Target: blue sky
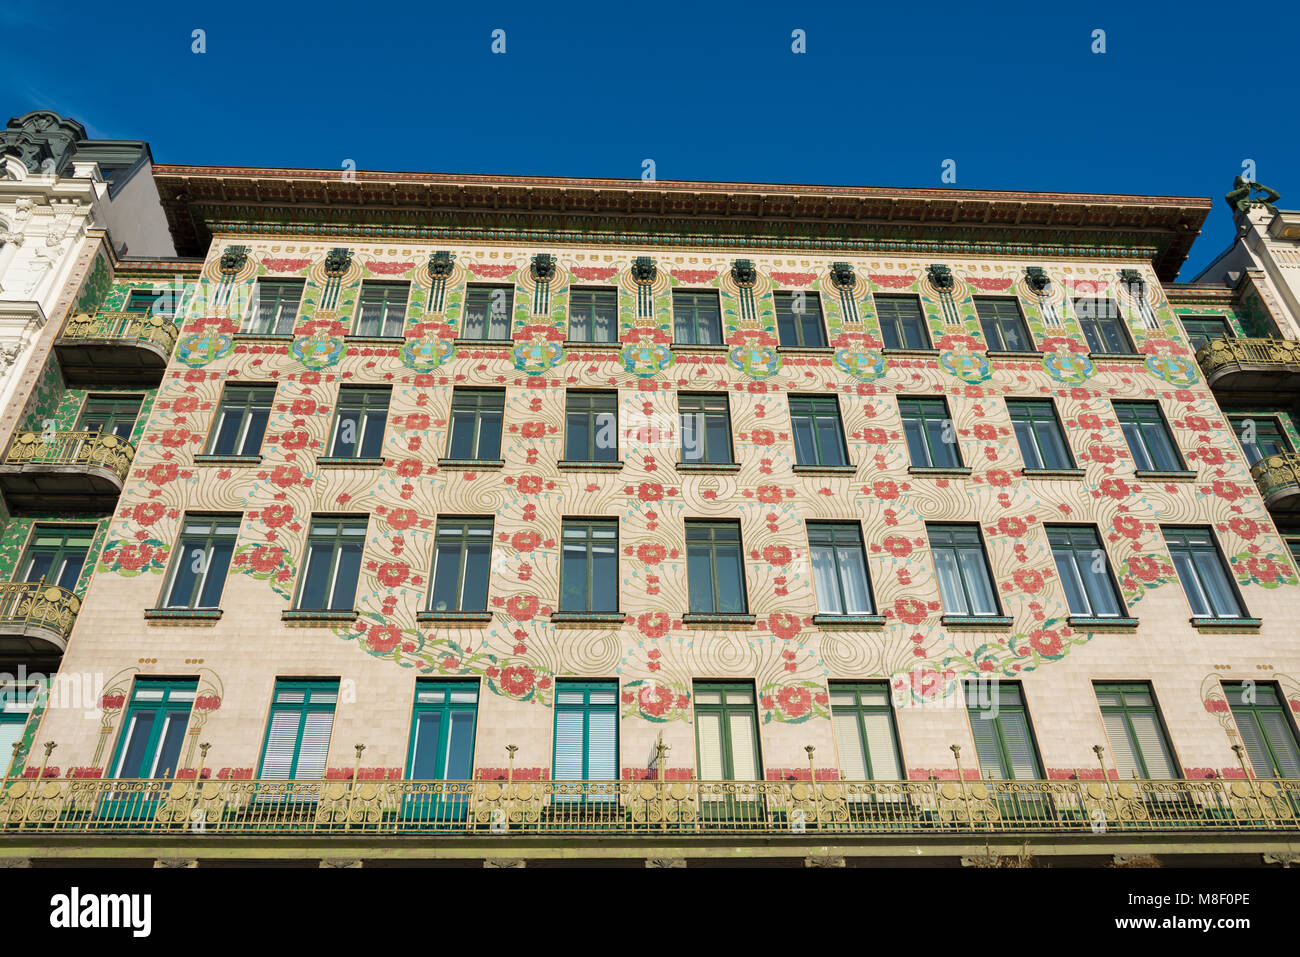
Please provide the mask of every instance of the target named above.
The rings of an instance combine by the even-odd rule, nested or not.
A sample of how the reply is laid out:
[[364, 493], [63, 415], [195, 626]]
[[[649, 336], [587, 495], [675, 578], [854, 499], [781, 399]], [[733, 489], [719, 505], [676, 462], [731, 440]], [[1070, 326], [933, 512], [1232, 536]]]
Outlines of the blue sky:
[[[1231, 220], [1222, 198], [1245, 159], [1255, 160], [1257, 179], [1281, 191], [1283, 207], [1300, 208], [1300, 77], [1284, 51], [1294, 49], [1300, 16], [1285, 4], [1218, 5], [1133, 3], [954, 5], [912, 2], [889, 5], [641, 3], [249, 3], [233, 0], [187, 9], [176, 3], [60, 3], [55, 19], [32, 4], [0, 10], [0, 111], [52, 108], [81, 120], [96, 137], [147, 139], [159, 163], [337, 168], [350, 158], [362, 169], [637, 178], [645, 159], [654, 159], [658, 178], [938, 187], [944, 159], [956, 160], [957, 188], [1212, 195], [1216, 206], [1180, 278], [1187, 280], [1231, 240]], [[491, 53], [492, 30], [505, 29], [506, 54]], [[807, 53], [790, 52], [794, 29], [806, 30]], [[194, 29], [205, 30], [207, 53], [190, 52]], [[1106, 53], [1091, 53], [1093, 30], [1105, 30]]]

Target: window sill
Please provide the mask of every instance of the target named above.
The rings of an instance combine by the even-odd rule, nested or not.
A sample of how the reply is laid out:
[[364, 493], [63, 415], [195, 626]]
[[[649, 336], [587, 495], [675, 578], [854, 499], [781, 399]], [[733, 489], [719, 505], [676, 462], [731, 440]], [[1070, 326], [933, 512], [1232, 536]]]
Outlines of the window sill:
[[623, 343], [617, 341], [611, 342], [590, 342], [578, 340], [563, 340], [562, 347], [567, 350], [570, 349], [588, 349], [618, 351], [623, 347]]
[[427, 610], [417, 612], [416, 621], [422, 624], [479, 624], [491, 622], [494, 616], [492, 610], [445, 611]]
[[367, 344], [394, 347], [400, 347], [406, 341], [404, 335], [390, 336], [369, 336], [348, 334], [344, 336], [345, 343], [363, 345]]
[[513, 344], [513, 339], [490, 339], [454, 338], [452, 341], [453, 346], [460, 347], [493, 347], [500, 348], [509, 347]]
[[260, 333], [246, 333], [240, 332], [233, 335], [233, 341], [238, 342], [254, 342], [259, 341], [277, 343], [291, 343], [295, 337], [292, 333], [286, 334]]
[[258, 465], [262, 463], [263, 455], [230, 455], [208, 454], [198, 454], [193, 457], [193, 464], [198, 465], [234, 465], [238, 466], [249, 465]]
[[828, 465], [794, 465], [791, 470], [796, 474], [819, 475], [835, 475], [852, 476], [857, 473], [857, 465], [834, 466]]
[[345, 467], [364, 468], [375, 468], [382, 467], [385, 463], [385, 459], [381, 457], [353, 458], [343, 457], [319, 457], [316, 461], [317, 466], [324, 468], [341, 468]]
[[736, 462], [724, 463], [707, 463], [675, 462], [677, 471], [690, 472], [699, 472], [734, 473], [740, 470], [741, 464]]
[[940, 621], [943, 626], [967, 630], [1002, 630], [1010, 627], [1014, 620], [1009, 616], [977, 616], [955, 615], [942, 615]]
[[1134, 474], [1135, 478], [1157, 481], [1192, 482], [1196, 480], [1198, 476], [1197, 471], [1189, 471], [1135, 470]]
[[965, 478], [971, 476], [972, 470], [967, 467], [923, 467], [909, 466], [908, 473], [920, 477], [949, 478]]
[[781, 345], [776, 350], [778, 354], [802, 355], [833, 356], [836, 351], [833, 347], [825, 346], [813, 346]]
[[316, 610], [291, 609], [282, 611], [282, 621], [291, 624], [306, 626], [327, 626], [344, 623], [350, 623], [357, 618], [358, 613], [355, 609], [337, 610]]
[[881, 354], [885, 356], [937, 358], [939, 354], [939, 349], [912, 349], [902, 348], [898, 349], [886, 348], [881, 348]]
[[485, 470], [500, 469], [504, 467], [504, 460], [500, 459], [483, 460], [469, 459], [439, 458], [436, 464], [441, 468], [472, 470]]
[[1235, 618], [1231, 619], [1215, 618], [1192, 617], [1189, 622], [1200, 632], [1218, 632], [1230, 634], [1237, 633], [1257, 633], [1262, 625], [1262, 620], [1257, 618]]
[[1089, 358], [1095, 361], [1136, 361], [1145, 362], [1147, 356], [1137, 353], [1090, 353]]
[[702, 344], [696, 345], [680, 343], [674, 343], [670, 345], [670, 351], [674, 353], [688, 353], [692, 352], [705, 353], [725, 353], [731, 350], [731, 346], [726, 344]]
[[624, 467], [623, 459], [612, 461], [559, 460], [556, 464], [557, 469], [578, 471], [591, 470], [606, 470], [610, 471], [619, 470]]
[[879, 615], [852, 614], [817, 614], [812, 617], [813, 623], [826, 629], [853, 630], [878, 629], [886, 624], [886, 617]]
[[729, 626], [751, 628], [756, 621], [756, 616], [748, 613], [687, 613], [682, 616], [682, 624], [689, 627], [698, 626], [725, 627]]
[[1043, 357], [1044, 353], [1037, 351], [988, 351], [985, 355], [989, 358], [1019, 360], [1039, 360]]
[[144, 619], [151, 624], [165, 624], [214, 625], [223, 615], [221, 608], [207, 609], [182, 608], [150, 608], [144, 610]]
[[620, 627], [627, 620], [625, 615], [621, 612], [556, 611], [550, 615], [550, 622], [557, 625]]
[[1026, 478], [1067, 479], [1081, 479], [1085, 477], [1086, 473], [1084, 469], [1061, 469], [1039, 468], [1023, 468], [1022, 475]]
[[1132, 617], [1106, 617], [1074, 616], [1067, 616], [1067, 623], [1070, 627], [1091, 630], [1102, 630], [1133, 633], [1137, 631], [1139, 624], [1139, 619]]

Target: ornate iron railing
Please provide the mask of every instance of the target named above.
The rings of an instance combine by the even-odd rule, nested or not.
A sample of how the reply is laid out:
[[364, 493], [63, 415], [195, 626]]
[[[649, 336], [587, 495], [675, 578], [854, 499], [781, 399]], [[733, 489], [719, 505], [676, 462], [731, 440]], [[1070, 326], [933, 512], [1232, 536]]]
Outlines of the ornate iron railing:
[[117, 340], [124, 342], [146, 342], [157, 346], [169, 355], [177, 339], [178, 333], [174, 320], [169, 316], [146, 313], [124, 312], [99, 312], [93, 316], [83, 313], [75, 315], [68, 320], [63, 329], [61, 339], [84, 339]]
[[41, 432], [28, 431], [17, 433], [5, 456], [4, 465], [42, 464], [72, 466], [98, 466], [116, 473], [120, 480], [125, 480], [135, 451], [132, 445], [114, 434], [95, 431], [61, 431]]
[[38, 627], [53, 631], [66, 640], [70, 633], [80, 606], [80, 601], [75, 594], [59, 586], [46, 584], [42, 582], [0, 582], [0, 627]]
[[1300, 342], [1278, 338], [1222, 338], [1211, 340], [1197, 351], [1196, 358], [1205, 375], [1209, 377], [1222, 368], [1234, 365], [1269, 366], [1288, 366], [1300, 369]]
[[1294, 492], [1300, 492], [1300, 453], [1284, 453], [1266, 457], [1252, 467], [1251, 472], [1263, 498], [1267, 499], [1272, 495], [1289, 487]]
[[610, 782], [418, 781], [121, 780], [10, 778], [0, 794], [0, 833], [73, 833], [338, 834], [342, 835], [463, 834], [708, 835], [712, 834], [829, 835], [996, 833], [1141, 833], [1175, 831], [1300, 831], [1300, 779], [1035, 781], [781, 782], [631, 781]]

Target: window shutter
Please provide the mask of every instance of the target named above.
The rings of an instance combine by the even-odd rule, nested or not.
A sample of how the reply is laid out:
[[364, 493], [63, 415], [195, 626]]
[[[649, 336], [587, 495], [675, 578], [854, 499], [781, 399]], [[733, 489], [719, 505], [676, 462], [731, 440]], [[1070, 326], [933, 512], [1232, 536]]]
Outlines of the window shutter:
[[589, 716], [589, 754], [587, 778], [591, 780], [610, 781], [618, 779], [617, 758], [617, 715], [615, 711], [602, 710], [591, 712]]
[[[1131, 780], [1136, 773], [1141, 778], [1141, 768], [1133, 747], [1122, 712], [1105, 712], [1103, 717], [1111, 748], [1112, 759], [1121, 780]], [[1142, 747], [1144, 754], [1146, 748]]]
[[699, 773], [702, 781], [720, 781], [725, 778], [722, 761], [722, 738], [721, 715], [714, 713], [706, 713], [697, 715], [699, 746]]
[[734, 711], [729, 714], [732, 754], [732, 779], [739, 781], [758, 781], [757, 757], [755, 743], [754, 716], [750, 713], [739, 713]]
[[284, 780], [289, 778], [293, 760], [299, 725], [301, 717], [299, 713], [292, 711], [278, 711], [273, 714], [267, 737], [261, 773], [262, 779]]
[[878, 713], [864, 715], [865, 731], [871, 766], [871, 777], [876, 780], [897, 781], [903, 779], [898, 757], [891, 720], [888, 714]]
[[971, 711], [970, 716], [973, 735], [982, 776], [987, 777], [991, 775], [996, 778], [1006, 777], [1003, 767], [1001, 751], [999, 746], [995, 720], [988, 717], [985, 712]]
[[584, 776], [583, 771], [583, 735], [584, 713], [580, 710], [558, 710], [556, 718], [554, 772], [554, 780], [582, 780]]
[[856, 712], [848, 711], [833, 714], [833, 724], [838, 748], [840, 769], [847, 779], [853, 781], [862, 781], [868, 778], [862, 739], [859, 732], [858, 716]]
[[[1260, 713], [1260, 722], [1272, 745], [1274, 754], [1282, 775], [1289, 778], [1300, 777], [1300, 758], [1293, 734], [1283, 714], [1275, 712]], [[1270, 769], [1269, 777], [1275, 775], [1278, 770]]]
[[333, 711], [312, 711], [307, 714], [294, 778], [298, 780], [318, 780], [323, 776], [327, 759], [332, 727]]
[[1013, 777], [1017, 780], [1032, 780], [1039, 776], [1037, 759], [1024, 715], [1016, 713], [1003, 713], [999, 720], [1003, 729], [1003, 736], [1010, 760]]

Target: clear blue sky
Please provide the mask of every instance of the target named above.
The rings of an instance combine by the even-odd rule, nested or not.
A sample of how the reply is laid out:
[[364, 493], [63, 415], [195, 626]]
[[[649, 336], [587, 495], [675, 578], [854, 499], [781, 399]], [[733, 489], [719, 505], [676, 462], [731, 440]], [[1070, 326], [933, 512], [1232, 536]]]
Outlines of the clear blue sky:
[[[339, 168], [349, 158], [361, 169], [639, 178], [644, 158], [654, 159], [660, 178], [939, 187], [942, 161], [956, 160], [957, 188], [1212, 195], [1216, 207], [1180, 278], [1187, 280], [1232, 239], [1224, 195], [1246, 158], [1255, 160], [1257, 179], [1281, 191], [1283, 207], [1300, 208], [1300, 71], [1285, 53], [1296, 49], [1299, 20], [1294, 4], [1011, 3], [950, 6], [916, 0], [887, 5], [652, 3], [285, 3], [229, 1], [188, 10], [175, 3], [5, 5], [0, 14], [0, 109], [6, 116], [44, 107], [74, 116], [96, 137], [147, 139], [159, 163]], [[506, 54], [491, 53], [491, 31], [506, 30]], [[807, 53], [791, 53], [791, 32], [806, 30]], [[1106, 54], [1091, 53], [1093, 29], [1106, 30]], [[191, 53], [194, 29], [206, 30], [206, 54]]]

